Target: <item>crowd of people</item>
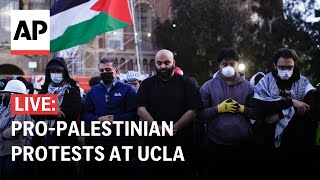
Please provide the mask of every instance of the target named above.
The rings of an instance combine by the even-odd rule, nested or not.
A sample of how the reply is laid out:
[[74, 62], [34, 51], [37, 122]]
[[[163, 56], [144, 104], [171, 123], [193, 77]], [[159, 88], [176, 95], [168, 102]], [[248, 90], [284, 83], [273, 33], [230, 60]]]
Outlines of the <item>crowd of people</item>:
[[[223, 48], [218, 55], [217, 62], [219, 69], [212, 78], [199, 87], [195, 78], [185, 76], [182, 69], [177, 67], [172, 52], [165, 49], [158, 51], [155, 56], [156, 75], [143, 79], [139, 73], [134, 71], [127, 71], [125, 81], [119, 79], [120, 72], [115, 58], [107, 57], [99, 60], [98, 67], [101, 76], [93, 77], [89, 82], [91, 88], [87, 94], [81, 93], [79, 86], [69, 75], [65, 59], [56, 56], [47, 63], [45, 81], [38, 94], [57, 94], [59, 110], [57, 115], [13, 115], [10, 111], [11, 104], [10, 99], [11, 94], [33, 94], [32, 85], [20, 77], [9, 81], [2, 79], [0, 85], [0, 180], [11, 179], [17, 177], [66, 177], [123, 176], [228, 176], [249, 175], [253, 173], [268, 175], [315, 175], [320, 167], [320, 125], [319, 121], [320, 103], [320, 87], [312, 85], [307, 78], [301, 74], [297, 63], [298, 57], [294, 49], [282, 48], [275, 51], [272, 57], [273, 71], [268, 73], [258, 72], [248, 81], [237, 68], [240, 56], [233, 48]], [[28, 146], [36, 147], [89, 145], [87, 146], [103, 146], [105, 154], [110, 154], [113, 146], [167, 146], [167, 156], [172, 157], [177, 146], [183, 147], [184, 161], [169, 162], [149, 160], [141, 163], [134, 155], [127, 161], [95, 161], [93, 156], [89, 162], [83, 160], [76, 162], [53, 161], [48, 158], [44, 161], [24, 162], [21, 156], [14, 161], [11, 160], [12, 146]], [[108, 136], [99, 136], [79, 137], [63, 134], [59, 136], [54, 132], [49, 132], [44, 136], [23, 137], [21, 132], [12, 137], [11, 121], [20, 121], [45, 122], [48, 127], [56, 128], [56, 121], [64, 121], [68, 124], [74, 121], [87, 123], [86, 130], [90, 132], [90, 123], [96, 121], [112, 123], [118, 121], [145, 121], [150, 125], [156, 121], [160, 127], [162, 122], [173, 122], [173, 136], [130, 137], [123, 135], [115, 135], [116, 129]], [[120, 152], [121, 157], [125, 156], [125, 152]], [[53, 156], [49, 152], [48, 157]]]

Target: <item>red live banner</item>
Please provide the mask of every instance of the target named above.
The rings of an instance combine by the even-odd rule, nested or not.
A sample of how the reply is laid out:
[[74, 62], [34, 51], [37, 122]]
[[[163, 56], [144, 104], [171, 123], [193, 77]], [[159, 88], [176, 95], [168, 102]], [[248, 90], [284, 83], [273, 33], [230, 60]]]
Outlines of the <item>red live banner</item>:
[[58, 96], [55, 94], [12, 94], [11, 97], [11, 114], [22, 114], [41, 115], [58, 115]]

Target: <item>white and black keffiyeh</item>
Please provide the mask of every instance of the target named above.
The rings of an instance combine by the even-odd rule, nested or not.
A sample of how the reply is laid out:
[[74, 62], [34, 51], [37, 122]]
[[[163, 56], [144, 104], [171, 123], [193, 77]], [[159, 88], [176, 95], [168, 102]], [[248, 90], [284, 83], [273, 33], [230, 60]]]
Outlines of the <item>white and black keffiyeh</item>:
[[[50, 83], [48, 87], [48, 94], [57, 94], [58, 96], [58, 106], [60, 107], [63, 101], [64, 95], [66, 90], [70, 87], [71, 87], [69, 83], [65, 83], [58, 87], [53, 86], [53, 83]], [[54, 126], [56, 120], [51, 120], [53, 119], [48, 120], [46, 119], [45, 121], [47, 124], [49, 128]]]
[[[284, 99], [284, 97], [280, 96], [280, 91], [277, 85], [276, 80], [273, 76], [271, 72], [265, 76], [265, 77], [261, 79], [257, 85], [256, 84], [255, 89], [254, 98], [257, 99], [264, 101], [278, 101]], [[307, 93], [311, 90], [315, 90], [316, 89], [312, 86], [307, 78], [301, 75], [299, 80], [294, 82], [290, 91], [286, 92], [290, 95], [291, 99], [295, 99], [301, 101], [302, 101]], [[284, 117], [278, 121], [276, 125], [275, 136], [275, 147], [279, 147], [281, 143], [281, 137], [284, 129], [288, 124], [294, 115], [295, 111], [293, 106], [292, 106], [287, 109], [283, 110], [282, 111]]]

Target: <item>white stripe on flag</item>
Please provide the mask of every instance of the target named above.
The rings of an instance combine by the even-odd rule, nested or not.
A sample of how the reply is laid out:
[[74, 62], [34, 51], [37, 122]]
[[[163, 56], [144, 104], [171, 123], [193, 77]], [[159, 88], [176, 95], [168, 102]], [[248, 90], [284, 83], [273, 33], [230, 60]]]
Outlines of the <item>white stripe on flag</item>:
[[101, 12], [91, 10], [90, 8], [99, 0], [91, 0], [88, 2], [80, 5], [67, 10], [50, 17], [50, 21], [51, 31], [50, 40], [53, 40], [57, 38], [63, 34], [67, 28], [74, 25], [90, 19], [99, 14]]

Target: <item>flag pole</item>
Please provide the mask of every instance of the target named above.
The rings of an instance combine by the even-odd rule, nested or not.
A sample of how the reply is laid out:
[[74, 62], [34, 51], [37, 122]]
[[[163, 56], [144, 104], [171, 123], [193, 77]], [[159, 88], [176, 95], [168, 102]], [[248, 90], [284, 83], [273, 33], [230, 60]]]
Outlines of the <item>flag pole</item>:
[[136, 51], [137, 65], [138, 71], [140, 74], [140, 68], [139, 53], [139, 49], [137, 40], [137, 36], [135, 22], [135, 17], [134, 12], [133, 1], [131, 0], [129, 0], [130, 4], [131, 14], [133, 25], [134, 33], [135, 47]]

